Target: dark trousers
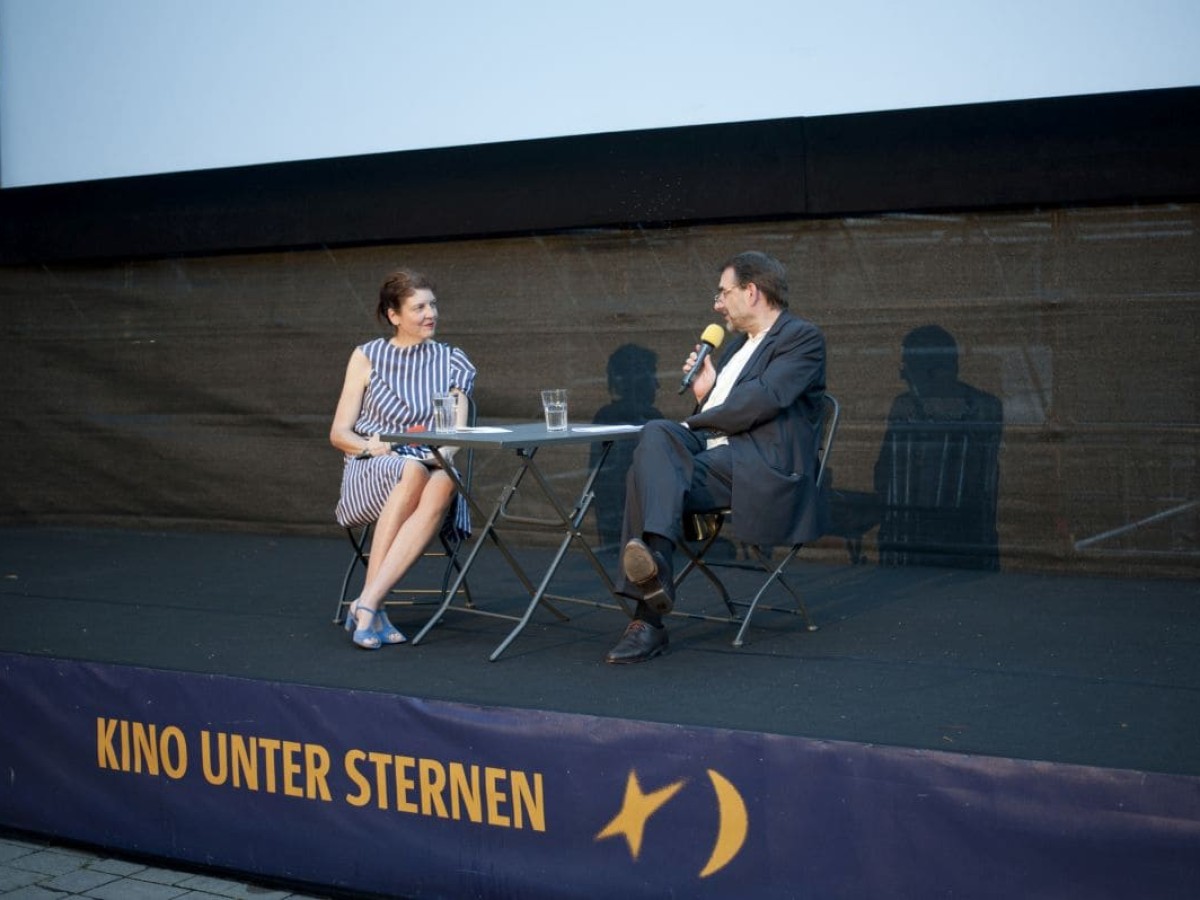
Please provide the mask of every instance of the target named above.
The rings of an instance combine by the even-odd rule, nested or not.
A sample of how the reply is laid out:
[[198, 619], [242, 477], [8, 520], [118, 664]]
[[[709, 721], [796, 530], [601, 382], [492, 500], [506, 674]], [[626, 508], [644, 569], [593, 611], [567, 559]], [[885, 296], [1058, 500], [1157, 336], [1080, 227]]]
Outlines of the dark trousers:
[[[694, 433], [678, 423], [666, 420], [654, 420], [644, 424], [626, 480], [626, 498], [622, 527], [622, 547], [631, 538], [641, 538], [646, 534], [659, 535], [677, 544], [682, 539], [682, 521], [685, 513], [728, 507], [731, 500], [732, 462], [730, 448], [726, 445], [706, 450], [706, 435]], [[619, 590], [630, 597], [641, 597], [637, 587], [627, 582], [622, 575]]]

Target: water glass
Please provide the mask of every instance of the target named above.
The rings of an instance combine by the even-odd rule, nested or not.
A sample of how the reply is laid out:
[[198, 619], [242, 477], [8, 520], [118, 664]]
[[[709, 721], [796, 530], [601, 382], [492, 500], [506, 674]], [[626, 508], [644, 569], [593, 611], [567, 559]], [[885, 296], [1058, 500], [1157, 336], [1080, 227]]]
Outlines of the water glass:
[[552, 431], [562, 431], [567, 429], [568, 417], [567, 389], [549, 389], [541, 391], [542, 400], [547, 430]]
[[443, 394], [437, 394], [433, 397], [434, 413], [434, 428], [436, 432], [452, 433], [457, 431], [457, 398], [452, 392]]

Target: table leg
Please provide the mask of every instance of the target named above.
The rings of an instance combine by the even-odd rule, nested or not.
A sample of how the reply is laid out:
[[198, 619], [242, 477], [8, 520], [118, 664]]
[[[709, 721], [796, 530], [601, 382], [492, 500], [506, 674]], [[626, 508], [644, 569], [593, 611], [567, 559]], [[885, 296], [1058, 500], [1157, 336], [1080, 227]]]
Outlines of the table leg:
[[[573, 541], [577, 541], [610, 594], [620, 600], [620, 607], [631, 617], [632, 612], [624, 598], [616, 594], [615, 584], [579, 529], [594, 498], [594, 484], [612, 446], [612, 440], [602, 442], [602, 449], [590, 471], [581, 492], [570, 510], [565, 507], [553, 486], [541, 471], [535, 460], [537, 448], [519, 448], [516, 452], [521, 462], [492, 510], [437, 611], [413, 639], [412, 644], [418, 644], [451, 607], [453, 600], [472, 567], [485, 540], [489, 539], [495, 544], [530, 595], [530, 600], [521, 616], [486, 611], [477, 607], [457, 610], [515, 621], [515, 625], [488, 658], [496, 661], [524, 629], [539, 606], [544, 606], [561, 621], [569, 618], [549, 601], [558, 600], [611, 608], [611, 604], [550, 594], [548, 590]], [[539, 584], [535, 587], [518, 560], [504, 542], [497, 527], [500, 522], [515, 526], [562, 530], [563, 536]], [[544, 496], [550, 503], [557, 518], [535, 518], [509, 513], [508, 506], [526, 475], [530, 473]], [[453, 470], [446, 467], [460, 493], [470, 505], [474, 514], [481, 515], [481, 511]]]

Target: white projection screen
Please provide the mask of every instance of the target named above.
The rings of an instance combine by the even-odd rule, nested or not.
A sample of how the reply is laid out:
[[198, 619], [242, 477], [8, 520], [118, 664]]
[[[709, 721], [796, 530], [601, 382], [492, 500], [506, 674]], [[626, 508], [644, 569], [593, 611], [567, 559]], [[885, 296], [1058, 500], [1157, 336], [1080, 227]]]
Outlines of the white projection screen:
[[1200, 85], [1200, 5], [1191, 0], [1089, 0], [1013, 0], [986, 2], [852, 0], [839, 4], [786, 0], [748, 0], [734, 5], [708, 0], [612, 0], [589, 4], [544, 0], [465, 0], [451, 5], [389, 0], [102, 0], [0, 0], [0, 187], [15, 187], [386, 152], [681, 126]]

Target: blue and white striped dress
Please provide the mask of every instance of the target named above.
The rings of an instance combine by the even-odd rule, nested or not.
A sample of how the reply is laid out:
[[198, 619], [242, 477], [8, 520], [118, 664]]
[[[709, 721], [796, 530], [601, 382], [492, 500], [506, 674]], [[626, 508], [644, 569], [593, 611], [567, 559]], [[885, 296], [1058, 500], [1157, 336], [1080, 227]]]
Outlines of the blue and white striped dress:
[[[457, 388], [470, 395], [477, 370], [462, 351], [447, 344], [429, 340], [413, 346], [397, 347], [383, 337], [359, 346], [372, 365], [360, 413], [354, 427], [355, 432], [365, 438], [381, 433], [394, 433], [420, 426], [430, 430], [433, 425], [433, 395]], [[346, 453], [340, 499], [336, 509], [336, 520], [344, 527], [363, 526], [377, 520], [404, 467], [422, 456], [421, 447], [401, 446], [395, 452], [365, 459]], [[461, 497], [456, 497], [454, 526], [460, 537], [470, 534], [469, 508]]]

